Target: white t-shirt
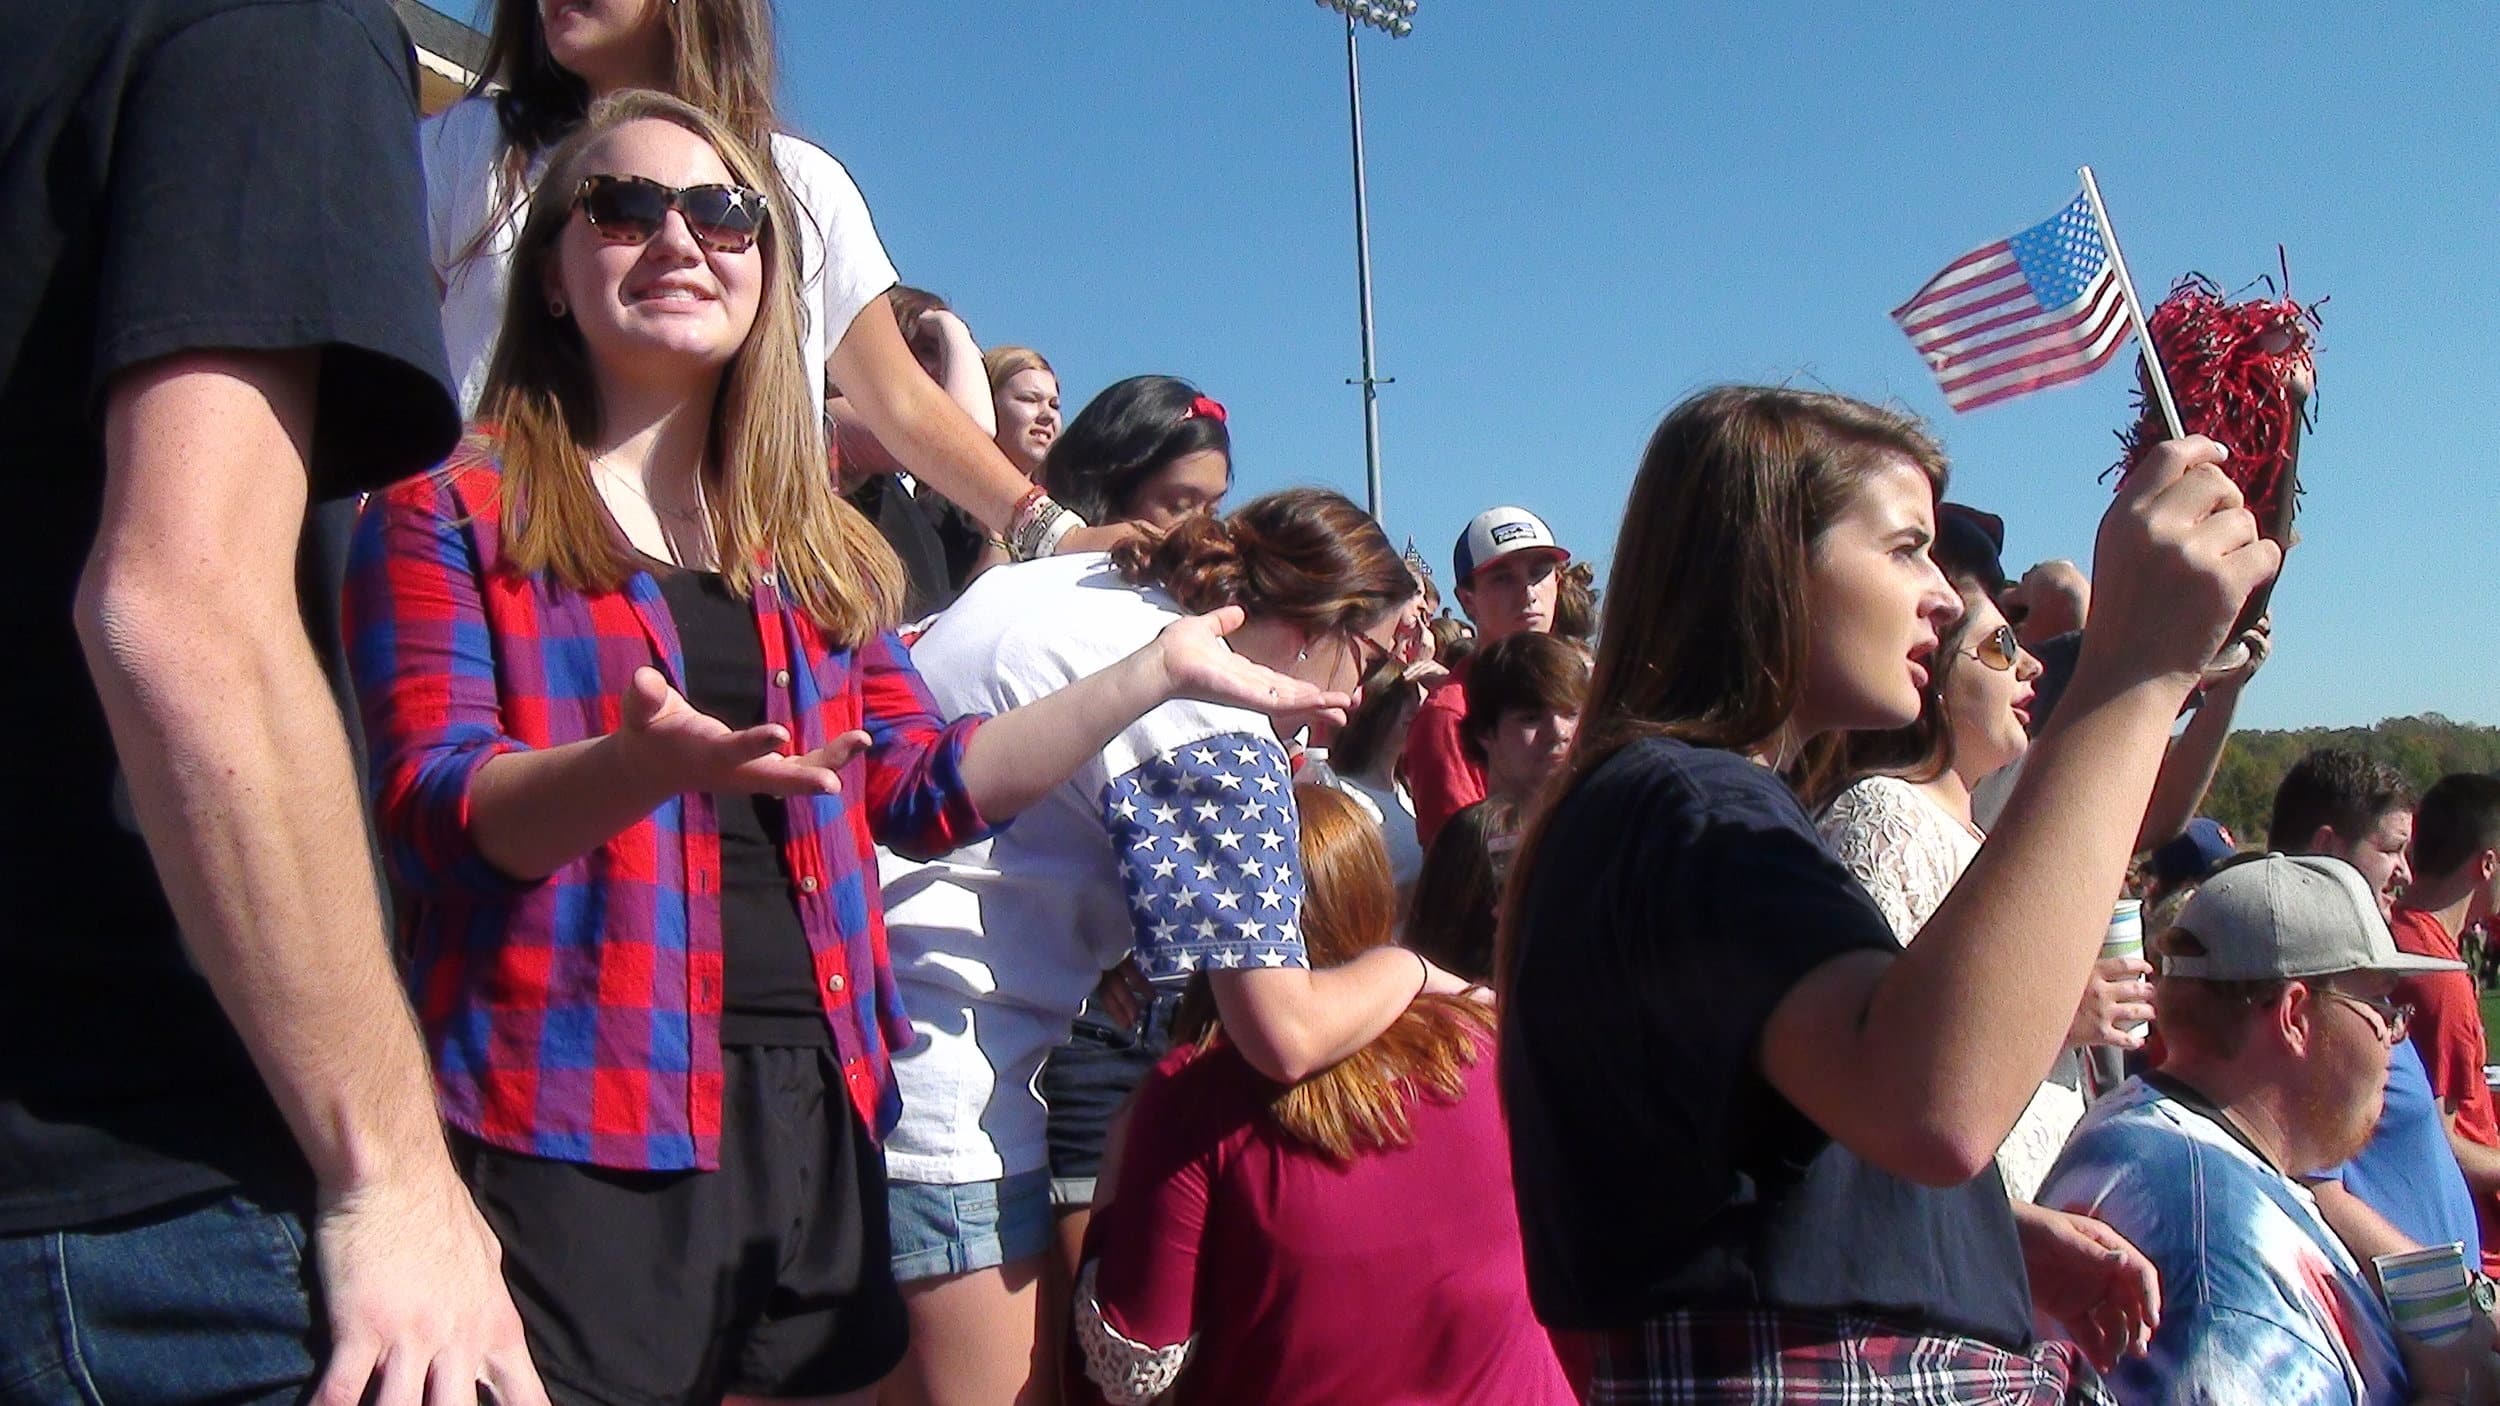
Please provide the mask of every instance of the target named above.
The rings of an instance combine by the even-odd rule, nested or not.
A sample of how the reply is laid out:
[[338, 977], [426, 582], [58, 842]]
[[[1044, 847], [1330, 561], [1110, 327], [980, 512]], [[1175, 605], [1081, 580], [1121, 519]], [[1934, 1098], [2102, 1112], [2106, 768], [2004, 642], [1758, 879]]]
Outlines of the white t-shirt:
[[[1895, 777], [1871, 776], [1855, 783], [1834, 800], [1817, 823], [1832, 851], [1870, 893], [1905, 947], [1926, 923], [1980, 850], [1981, 840], [1917, 787]], [[2018, 1200], [2032, 1201], [2069, 1135], [2086, 1111], [2080, 1063], [2074, 1050], [2064, 1050], [1999, 1149], [1996, 1160], [2009, 1194]]]
[[[946, 1185], [991, 1180], [1046, 1166], [1047, 1112], [1035, 1082], [1045, 1055], [1069, 1036], [1074, 1015], [1103, 972], [1133, 952], [1152, 981], [1183, 981], [1194, 971], [1307, 965], [1300, 933], [1299, 830], [1286, 754], [1266, 716], [1238, 708], [1172, 701], [1153, 709], [993, 838], [927, 863], [879, 852], [891, 959], [917, 1038], [895, 1061], [904, 1112], [884, 1144], [890, 1176]], [[1080, 553], [987, 571], [916, 642], [912, 655], [942, 714], [1005, 713], [1127, 657], [1182, 615], [1166, 594], [1123, 583], [1102, 553]]]
[[1393, 780], [1387, 788], [1336, 771], [1324, 758], [1305, 765], [1301, 779], [1329, 786], [1348, 796], [1381, 830], [1394, 882], [1402, 892], [1417, 880], [1425, 856], [1418, 839], [1413, 801], [1404, 784]]
[[[506, 148], [492, 98], [467, 98], [421, 123], [419, 143], [426, 187], [429, 248], [434, 271], [443, 284], [441, 311], [445, 340], [464, 415], [474, 414], [504, 317], [512, 249], [528, 213], [527, 193], [482, 243], [477, 239], [496, 211]], [[782, 132], [773, 138], [773, 159], [799, 210], [771, 212], [785, 232], [795, 228], [799, 242], [803, 344], [811, 395], [821, 411], [825, 357], [863, 307], [898, 281], [863, 198], [845, 169], [824, 150]], [[534, 184], [543, 172], [543, 152], [526, 175]]]

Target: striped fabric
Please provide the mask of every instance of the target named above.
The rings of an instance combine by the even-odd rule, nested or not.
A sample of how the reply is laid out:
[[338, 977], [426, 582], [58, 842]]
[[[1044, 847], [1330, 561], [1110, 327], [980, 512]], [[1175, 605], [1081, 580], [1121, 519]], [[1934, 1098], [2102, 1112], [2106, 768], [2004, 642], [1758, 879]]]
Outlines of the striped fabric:
[[[350, 663], [372, 750], [377, 826], [398, 903], [400, 934], [447, 1121], [491, 1145], [526, 1154], [629, 1170], [716, 1169], [720, 1134], [723, 973], [719, 830], [712, 796], [684, 794], [543, 881], [518, 882], [488, 864], [471, 833], [470, 792], [479, 770], [496, 755], [604, 737], [620, 725], [621, 699], [636, 668], [653, 665], [684, 689], [684, 652], [655, 578], [637, 572], [621, 592], [586, 595], [500, 565], [500, 469], [466, 451], [449, 464], [372, 497], [357, 528], [345, 601]], [[868, 731], [873, 744], [842, 771], [842, 794], [790, 800], [784, 858], [845, 1082], [866, 1126], [884, 1133], [900, 1113], [889, 1052], [913, 1037], [890, 969], [873, 845], [934, 857], [987, 833], [961, 778], [960, 761], [979, 719], [945, 722], [891, 633], [852, 649], [833, 648], [762, 574], [754, 604], [766, 671], [767, 719], [788, 729], [802, 754], [853, 728]]]
[[2051, 1340], [2022, 1353], [1965, 1338], [1906, 1331], [1899, 1326], [1861, 1317], [1768, 1309], [1680, 1311], [1596, 1339], [1596, 1373], [1587, 1399], [1591, 1406], [1760, 1406], [1764, 1403], [1820, 1403], [1831, 1406], [2117, 1406], [2095, 1371], [2072, 1343]]
[[2085, 377], [2106, 364], [2129, 337], [2130, 326], [2113, 265], [2087, 198], [2080, 194], [2055, 216], [2018, 234], [1971, 251], [1945, 267], [1892, 315], [1938, 380], [1950, 407], [1960, 413]]

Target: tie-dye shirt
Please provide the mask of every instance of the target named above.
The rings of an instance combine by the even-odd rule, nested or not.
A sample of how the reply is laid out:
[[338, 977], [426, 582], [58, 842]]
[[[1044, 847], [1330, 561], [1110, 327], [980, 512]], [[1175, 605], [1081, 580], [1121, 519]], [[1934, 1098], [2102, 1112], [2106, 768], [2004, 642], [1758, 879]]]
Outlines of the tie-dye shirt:
[[2113, 1091], [2081, 1122], [2041, 1190], [2040, 1204], [2098, 1217], [2124, 1235], [2152, 1261], [2160, 1275], [2163, 1315], [2148, 1358], [2128, 1360], [2108, 1382], [2126, 1406], [2264, 1402], [2271, 1406], [2394, 1406], [2412, 1397], [2391, 1322], [2369, 1282], [2322, 1219], [2308, 1191], [2276, 1170], [2207, 1113], [2138, 1078]]

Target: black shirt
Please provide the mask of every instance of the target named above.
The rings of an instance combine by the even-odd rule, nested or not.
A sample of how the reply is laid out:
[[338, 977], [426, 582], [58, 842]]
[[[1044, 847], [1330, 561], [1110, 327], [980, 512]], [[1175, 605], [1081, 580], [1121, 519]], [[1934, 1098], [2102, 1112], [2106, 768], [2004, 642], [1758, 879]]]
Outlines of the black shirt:
[[[0, 338], [0, 422], [9, 426], [8, 485], [19, 531], [0, 572], [0, 597], [18, 602], [9, 669], [20, 707], [20, 740], [0, 753], [0, 1233], [67, 1226], [234, 1184], [302, 1186], [305, 1168], [221, 1009], [188, 963], [119, 780], [114, 751], [73, 625], [73, 594], [101, 516], [105, 392], [119, 372], [195, 349], [321, 349], [311, 464], [313, 497], [335, 499], [418, 471], [450, 450], [458, 431], [425, 249], [412, 50], [384, 0], [48, 0], [0, 10]], [[300, 581], [313, 638], [341, 689], [335, 603], [348, 503], [333, 504], [309, 521]], [[336, 934], [340, 942], [384, 942], [378, 932]]]
[[903, 565], [906, 585], [905, 617], [918, 620], [952, 605], [970, 579], [971, 569], [989, 540], [986, 532], [966, 512], [921, 483], [907, 489], [897, 477], [889, 474], [873, 476], [847, 494], [847, 500], [875, 526]]
[[[721, 907], [723, 954], [723, 1043], [730, 1045], [831, 1046], [831, 1034], [815, 984], [812, 956], [799, 915], [783, 850], [788, 834], [787, 802], [769, 795], [722, 794], [713, 796], [721, 842]], [[738, 731], [766, 722], [763, 650], [752, 603], [737, 597], [721, 575], [660, 565], [654, 568], [679, 637], [685, 663], [685, 695], [692, 706]]]
[[1501, 1072], [1532, 1299], [1548, 1325], [1589, 1331], [1628, 1327], [1668, 1309], [1777, 1307], [1865, 1312], [1917, 1329], [1965, 1334], [2014, 1349], [2030, 1344], [2029, 1288], [2004, 1187], [1993, 1168], [1956, 1189], [1925, 1189], [1867, 1165], [1822, 1133], [1760, 1076], [1756, 1048], [1772, 1010], [1805, 974], [1846, 952], [1899, 950], [1874, 902], [1825, 850], [1797, 797], [1768, 769], [1732, 753], [1653, 738], [1619, 751], [1558, 803], [1538, 850], [1512, 988], [1502, 1017]]

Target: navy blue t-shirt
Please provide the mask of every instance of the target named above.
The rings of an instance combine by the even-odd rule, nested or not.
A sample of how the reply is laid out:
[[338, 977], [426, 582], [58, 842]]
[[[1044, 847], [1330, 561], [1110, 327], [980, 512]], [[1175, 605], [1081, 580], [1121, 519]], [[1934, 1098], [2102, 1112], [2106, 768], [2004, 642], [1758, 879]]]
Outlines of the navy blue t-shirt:
[[1600, 1331], [1628, 1327], [1668, 1310], [1776, 1307], [1871, 1314], [1915, 1331], [1954, 1333], [2021, 1350], [2031, 1344], [2031, 1298], [2006, 1192], [1993, 1166], [1959, 1188], [1925, 1188], [1869, 1166], [1830, 1139], [1761, 1077], [1756, 1051], [1771, 1012], [1805, 974], [1848, 952], [1900, 950], [1878, 908], [1824, 847], [1800, 801], [1771, 770], [1730, 752], [1650, 738], [1618, 751], [1558, 802], [1538, 849], [1502, 1024], [1501, 1072], [1532, 1298], [1542, 1320], [1556, 1328]]
[[2444, 1119], [2420, 1056], [2410, 1040], [2400, 1040], [2392, 1050], [2381, 1116], [2369, 1142], [2350, 1162], [2315, 1179], [2340, 1181], [2345, 1189], [2421, 1246], [2463, 1243], [2469, 1265], [2480, 1264], [2480, 1235], [2472, 1196], [2447, 1137]]

